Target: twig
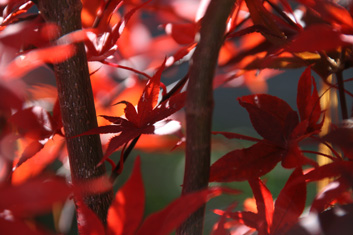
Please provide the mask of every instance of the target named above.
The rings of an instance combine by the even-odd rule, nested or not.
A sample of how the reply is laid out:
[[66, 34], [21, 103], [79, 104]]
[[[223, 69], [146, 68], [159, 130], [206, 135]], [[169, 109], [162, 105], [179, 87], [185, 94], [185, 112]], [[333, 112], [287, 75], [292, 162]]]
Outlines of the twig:
[[[205, 14], [201, 22], [200, 36], [200, 40], [191, 61], [190, 76], [187, 90], [186, 105], [186, 151], [185, 170], [182, 194], [187, 194], [208, 187], [209, 174], [210, 168], [211, 134], [211, 130], [213, 107], [213, 79], [217, 63], [218, 55], [221, 46], [224, 40], [227, 19], [234, 5], [235, 0], [212, 0], [209, 5]], [[191, 234], [195, 235], [202, 234], [205, 206], [203, 206], [186, 220], [177, 230], [178, 235]]]

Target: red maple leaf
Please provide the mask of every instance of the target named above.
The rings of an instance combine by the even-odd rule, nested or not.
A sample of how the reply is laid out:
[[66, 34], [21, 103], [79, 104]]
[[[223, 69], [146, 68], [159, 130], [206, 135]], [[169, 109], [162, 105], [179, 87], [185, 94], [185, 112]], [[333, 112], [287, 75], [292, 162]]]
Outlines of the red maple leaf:
[[[248, 111], [252, 125], [258, 133], [264, 140], [247, 137], [238, 134], [222, 133], [228, 138], [234, 138], [245, 139], [259, 142], [247, 148], [235, 150], [227, 154], [214, 163], [211, 167], [210, 181], [217, 181], [221, 182], [238, 181], [246, 180], [255, 177], [259, 177], [267, 173], [275, 167], [277, 163], [281, 161], [283, 167], [288, 168], [293, 168], [300, 167], [305, 164], [309, 164], [317, 166], [316, 162], [304, 156], [299, 146], [300, 141], [320, 132], [322, 123], [318, 123], [322, 113], [319, 102], [319, 97], [317, 91], [315, 81], [311, 78], [310, 68], [307, 68], [301, 77], [298, 86], [298, 95], [297, 102], [299, 114], [292, 109], [285, 101], [274, 96], [263, 94], [258, 94], [245, 96], [238, 98], [239, 103]], [[300, 115], [301, 123], [299, 120]]]
[[120, 134], [111, 138], [109, 142], [107, 150], [101, 162], [105, 160], [119, 147], [142, 134], [159, 134], [158, 129], [164, 126], [171, 121], [170, 119], [164, 120], [184, 106], [185, 93], [179, 93], [171, 96], [171, 97], [157, 105], [158, 101], [161, 83], [160, 81], [161, 75], [165, 67], [165, 60], [155, 74], [147, 83], [145, 88], [140, 98], [136, 109], [129, 101], [122, 101], [116, 104], [125, 104], [125, 110], [124, 108], [125, 118], [121, 117], [101, 116], [110, 122], [114, 125], [103, 126], [93, 129], [78, 136], [97, 134], [116, 133], [120, 133]]

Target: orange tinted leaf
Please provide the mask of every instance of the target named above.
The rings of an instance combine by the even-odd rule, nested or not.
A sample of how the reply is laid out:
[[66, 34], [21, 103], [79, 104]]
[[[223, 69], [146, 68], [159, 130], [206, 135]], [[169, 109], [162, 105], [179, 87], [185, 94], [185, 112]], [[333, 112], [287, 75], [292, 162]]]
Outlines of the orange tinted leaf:
[[109, 234], [119, 235], [130, 234], [134, 234], [138, 227], [143, 217], [145, 201], [145, 192], [143, 183], [142, 179], [140, 163], [140, 156], [135, 161], [134, 167], [131, 176], [117, 193], [109, 209], [108, 214], [108, 226]]
[[259, 234], [268, 234], [272, 223], [272, 220], [274, 207], [272, 195], [271, 193], [265, 185], [259, 178], [257, 180], [256, 178], [254, 179], [249, 180], [249, 183], [252, 189], [256, 202], [257, 208], [257, 212], [259, 220], [257, 222], [257, 229], [259, 232]]
[[33, 50], [28, 53], [24, 55], [19, 57], [9, 64], [5, 73], [5, 76], [14, 77], [20, 77], [32, 70], [46, 63], [59, 63], [64, 61], [74, 55], [75, 51], [75, 45], [59, 45], [58, 46], [54, 46], [46, 48]]
[[274, 17], [271, 12], [270, 12], [263, 6], [263, 2], [260, 0], [245, 0], [247, 6], [249, 10], [251, 18], [255, 26], [256, 25], [264, 26], [266, 30], [269, 30], [270, 34], [265, 32], [263, 34], [266, 38], [272, 42], [277, 43], [282, 43], [285, 37], [284, 33], [282, 32], [274, 19]]
[[21, 157], [20, 158], [18, 162], [15, 167], [17, 168], [18, 167], [23, 163], [34, 156], [37, 153], [42, 149], [43, 149], [44, 145], [40, 143], [37, 141], [32, 141], [24, 150]]
[[[42, 172], [43, 168], [44, 169], [56, 159], [59, 155], [61, 150], [63, 150], [64, 140], [61, 136], [56, 135], [53, 139], [48, 140], [48, 141], [44, 146], [42, 150], [37, 153], [32, 157], [24, 162], [13, 171], [12, 178], [12, 184], [19, 184], [24, 182], [30, 178], [35, 176]], [[24, 145], [28, 145], [27, 141]], [[16, 160], [14, 163], [16, 164]]]

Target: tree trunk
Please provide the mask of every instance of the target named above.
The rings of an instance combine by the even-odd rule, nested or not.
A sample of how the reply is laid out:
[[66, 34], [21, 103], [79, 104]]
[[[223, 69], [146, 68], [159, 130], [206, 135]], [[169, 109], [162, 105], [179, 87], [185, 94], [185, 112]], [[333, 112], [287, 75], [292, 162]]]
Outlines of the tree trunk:
[[[104, 165], [96, 167], [103, 155], [99, 135], [84, 136], [76, 138], [69, 138], [71, 137], [80, 134], [93, 128], [97, 127], [97, 122], [93, 96], [90, 80], [85, 49], [82, 42], [76, 45], [76, 54], [65, 62], [58, 64], [54, 64], [59, 100], [69, 156], [71, 170], [72, 184], [93, 179], [105, 174], [106, 171]], [[64, 35], [73, 31], [81, 29], [81, 13], [82, 5], [80, 0], [38, 0], [38, 8], [46, 21], [56, 23], [60, 28], [60, 35]], [[112, 191], [107, 193], [98, 195], [84, 195], [84, 201], [98, 216], [103, 223], [106, 224], [107, 211], [112, 199]]]
[[[235, 0], [212, 0], [209, 5], [204, 17], [201, 22], [200, 39], [191, 62], [190, 75], [187, 91], [186, 106], [186, 155], [185, 170], [182, 194], [187, 194], [191, 192], [206, 188], [208, 187], [209, 174], [210, 168], [211, 136], [211, 129], [213, 109], [213, 79], [217, 63], [219, 50], [223, 42], [227, 19], [233, 7]], [[203, 223], [205, 210], [204, 206], [190, 216], [188, 220], [178, 228], [177, 233], [180, 235], [184, 234], [193, 235], [202, 234], [203, 230]]]

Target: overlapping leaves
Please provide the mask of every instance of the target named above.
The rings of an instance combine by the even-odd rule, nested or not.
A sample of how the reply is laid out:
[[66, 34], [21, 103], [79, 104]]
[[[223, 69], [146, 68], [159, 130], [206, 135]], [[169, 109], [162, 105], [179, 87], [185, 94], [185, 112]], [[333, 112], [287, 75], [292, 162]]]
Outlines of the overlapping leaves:
[[[113, 235], [148, 234], [154, 234], [161, 235], [170, 233], [178, 227], [191, 213], [195, 211], [210, 199], [224, 193], [238, 194], [240, 191], [216, 187], [207, 189], [185, 195], [173, 201], [163, 209], [152, 214], [143, 220], [143, 216], [145, 199], [145, 193], [141, 171], [140, 162], [140, 156], [135, 161], [134, 168], [130, 177], [122, 187], [116, 194], [112, 204], [109, 209], [108, 214], [107, 234]], [[105, 234], [103, 227], [97, 217], [83, 205], [79, 219], [79, 230], [85, 232], [85, 234]]]
[[[98, 127], [82, 134], [83, 135], [114, 133], [120, 133], [119, 135], [112, 137], [109, 142], [107, 150], [102, 161], [109, 157], [114, 151], [124, 144], [137, 137], [142, 134], [155, 134], [157, 129], [156, 123], [163, 126], [172, 120], [164, 120], [184, 106], [185, 95], [184, 93], [180, 93], [173, 95], [168, 99], [157, 105], [160, 89], [160, 83], [161, 75], [165, 67], [165, 60], [155, 74], [147, 83], [145, 88], [140, 98], [136, 108], [130, 103], [126, 101], [122, 101], [118, 103], [126, 106], [124, 110], [125, 114], [125, 118], [121, 117], [101, 116], [112, 123], [112, 125]], [[161, 123], [157, 123], [160, 121], [164, 121]]]
[[[255, 176], [259, 177], [267, 173], [275, 167], [277, 163], [281, 161], [284, 168], [296, 168], [306, 164], [316, 165], [315, 162], [305, 157], [301, 151], [299, 146], [299, 142], [306, 138], [319, 132], [323, 122], [318, 123], [322, 115], [317, 92], [315, 82], [311, 76], [310, 68], [307, 68], [301, 76], [298, 87], [298, 98], [297, 102], [299, 111], [300, 121], [298, 115], [285, 101], [273, 96], [264, 94], [244, 96], [238, 99], [239, 103], [248, 111], [253, 127], [263, 139], [257, 143], [248, 148], [235, 150], [227, 154], [213, 164], [211, 168], [211, 172], [210, 181], [219, 181], [223, 182], [247, 180]], [[234, 133], [235, 138], [244, 138]], [[228, 133], [226, 137], [232, 137], [232, 133]], [[247, 139], [254, 141], [254, 139], [249, 138]]]
[[[269, 190], [263, 182], [258, 178], [253, 178], [249, 180], [249, 183], [253, 192], [256, 203], [257, 212], [247, 211], [228, 212], [225, 216], [232, 220], [234, 220], [249, 227], [257, 230], [259, 235], [276, 234], [286, 234], [298, 220], [305, 207], [306, 195], [306, 185], [301, 168], [296, 168], [289, 178], [286, 184], [281, 191], [275, 203]], [[216, 209], [216, 214], [224, 214], [225, 212]]]

